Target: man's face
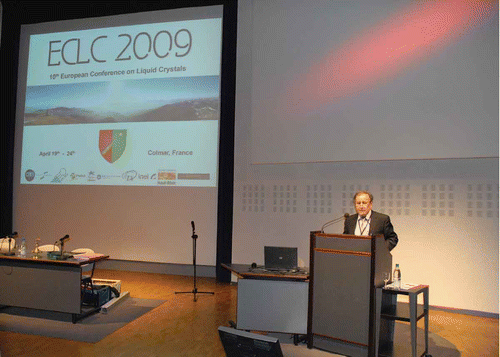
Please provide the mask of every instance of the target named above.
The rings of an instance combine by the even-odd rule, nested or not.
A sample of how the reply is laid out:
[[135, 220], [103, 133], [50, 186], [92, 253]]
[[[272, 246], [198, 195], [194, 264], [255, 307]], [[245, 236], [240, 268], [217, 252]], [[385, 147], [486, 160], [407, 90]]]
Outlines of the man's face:
[[355, 200], [355, 209], [358, 214], [359, 215], [364, 217], [365, 216], [371, 211], [372, 207], [372, 203], [368, 194], [362, 193], [357, 196]]

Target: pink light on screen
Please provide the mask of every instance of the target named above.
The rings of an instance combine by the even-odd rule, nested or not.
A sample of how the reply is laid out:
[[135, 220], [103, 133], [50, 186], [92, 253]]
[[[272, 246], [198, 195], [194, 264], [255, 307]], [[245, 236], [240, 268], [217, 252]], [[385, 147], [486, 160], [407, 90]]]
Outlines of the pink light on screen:
[[424, 59], [444, 47], [466, 35], [476, 28], [482, 25], [498, 12], [498, 2], [478, 0], [429, 0], [415, 3], [374, 27], [367, 30], [357, 38], [353, 38], [339, 49], [334, 50], [309, 68], [309, 71], [285, 91], [285, 112], [308, 112], [329, 103], [336, 98], [345, 98], [368, 89], [375, 85], [388, 81], [395, 77], [404, 69], [416, 61]]

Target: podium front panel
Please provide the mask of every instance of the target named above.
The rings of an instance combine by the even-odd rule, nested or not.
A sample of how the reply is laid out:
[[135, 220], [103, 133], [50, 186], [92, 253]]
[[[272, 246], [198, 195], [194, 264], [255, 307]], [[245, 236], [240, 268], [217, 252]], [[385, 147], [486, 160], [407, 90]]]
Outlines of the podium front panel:
[[348, 342], [367, 346], [369, 342], [369, 328], [370, 290], [369, 280], [371, 259], [369, 255], [359, 255], [343, 253], [338, 253], [319, 250], [315, 252], [315, 280], [313, 298], [314, 309], [312, 330], [315, 334]]
[[389, 252], [383, 236], [361, 236], [337, 234], [327, 234], [315, 231], [310, 233], [310, 279], [308, 319], [308, 348], [315, 347], [335, 353], [356, 357], [375, 356], [375, 287], [379, 285], [382, 278], [382, 272], [390, 269], [392, 258]]

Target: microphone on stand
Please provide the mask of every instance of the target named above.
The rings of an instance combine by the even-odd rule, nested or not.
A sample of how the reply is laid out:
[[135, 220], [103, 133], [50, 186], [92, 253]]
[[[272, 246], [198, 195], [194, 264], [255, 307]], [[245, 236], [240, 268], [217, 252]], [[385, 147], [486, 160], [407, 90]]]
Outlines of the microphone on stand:
[[192, 231], [193, 231], [192, 238], [195, 239], [198, 237], [195, 233], [195, 225], [194, 221], [191, 221]]
[[64, 259], [64, 245], [65, 241], [70, 240], [70, 237], [67, 233], [65, 236], [59, 239], [59, 241], [61, 248], [60, 253], [58, 254], [60, 258], [58, 259]]
[[197, 272], [196, 267], [197, 269], [196, 258], [196, 253], [197, 249], [196, 245], [196, 241], [198, 237], [195, 233], [195, 225], [194, 221], [191, 221], [191, 225], [192, 227], [193, 233], [191, 238], [193, 239], [193, 281], [194, 289], [191, 291], [175, 292], [175, 294], [181, 294], [192, 293], [195, 303], [197, 300], [197, 294], [209, 294], [213, 295], [215, 293], [213, 292], [208, 292], [198, 291], [196, 283], [197, 279]]
[[323, 225], [321, 229], [321, 233], [324, 233], [324, 228], [325, 228], [331, 225], [342, 221], [349, 217], [349, 213], [345, 213], [343, 216], [339, 217], [327, 222]]

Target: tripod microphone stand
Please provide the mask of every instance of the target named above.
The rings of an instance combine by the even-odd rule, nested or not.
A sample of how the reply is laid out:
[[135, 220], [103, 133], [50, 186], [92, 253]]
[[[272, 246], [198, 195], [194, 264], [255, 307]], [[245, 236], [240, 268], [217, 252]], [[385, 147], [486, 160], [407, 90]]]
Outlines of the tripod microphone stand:
[[192, 291], [179, 292], [175, 292], [175, 294], [193, 294], [194, 299], [195, 303], [197, 300], [197, 294], [209, 294], [213, 295], [215, 293], [213, 292], [208, 292], [198, 291], [196, 283], [197, 279], [196, 270], [196, 242], [198, 237], [195, 233], [195, 226], [194, 221], [191, 221], [192, 229], [193, 234], [192, 234], [191, 238], [193, 239], [193, 264], [194, 270], [193, 281], [194, 287]]

